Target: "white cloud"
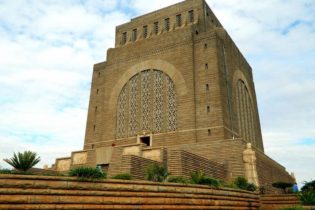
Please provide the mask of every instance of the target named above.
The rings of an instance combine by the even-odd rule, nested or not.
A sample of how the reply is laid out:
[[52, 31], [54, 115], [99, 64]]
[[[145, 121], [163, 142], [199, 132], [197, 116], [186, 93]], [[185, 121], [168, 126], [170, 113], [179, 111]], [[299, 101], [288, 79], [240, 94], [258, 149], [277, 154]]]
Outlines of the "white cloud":
[[314, 1], [283, 1], [273, 0], [254, 2], [243, 0], [236, 1], [220, 1], [212, 3], [212, 8], [253, 68], [261, 122], [265, 148], [266, 153], [274, 159], [285, 166], [287, 170], [295, 172], [299, 182], [306, 180], [314, 179], [315, 175], [311, 168], [311, 163], [315, 161], [315, 145], [300, 145], [304, 138], [315, 139], [315, 133], [313, 127], [315, 123], [315, 113], [313, 109], [315, 102], [315, 91], [313, 83], [315, 78], [312, 68], [315, 64], [315, 24]]
[[[13, 152], [29, 149], [38, 151], [43, 160], [42, 164], [53, 163], [55, 157], [70, 155], [71, 151], [82, 149], [83, 144], [91, 75], [93, 64], [105, 60], [106, 49], [114, 46], [115, 27], [128, 21], [133, 16], [140, 15], [181, 1], [177, 0], [159, 1], [130, 0], [112, 1], [105, 0], [89, 1], [1, 1], [0, 6], [0, 128], [0, 159], [11, 156]], [[271, 0], [261, 1], [237, 0], [221, 0], [219, 1], [207, 1], [212, 9], [247, 59], [253, 68], [266, 153], [292, 171], [296, 172], [299, 181], [314, 179], [315, 175], [309, 163], [314, 162], [315, 146], [300, 144], [305, 139], [315, 139], [314, 127], [315, 123], [315, 89], [313, 84], [315, 77], [313, 69], [315, 65], [315, 2], [311, 0], [292, 1]]]
[[[0, 102], [1, 113], [0, 118], [0, 159], [11, 156], [13, 152], [30, 149], [38, 152], [42, 158], [41, 164], [52, 164], [57, 157], [70, 155], [71, 151], [82, 149], [84, 136], [91, 75], [94, 63], [104, 60], [107, 48], [114, 45], [115, 26], [127, 21], [128, 17], [122, 12], [113, 10], [118, 3], [114, 1], [87, 1], [82, 5], [76, 1], [54, 2], [56, 1], [36, 2], [30, 1], [28, 5], [22, 1], [17, 2], [9, 1], [0, 5], [0, 32], [1, 36], [0, 45], [0, 91], [1, 95]], [[1, 165], [5, 164], [1, 160]]]

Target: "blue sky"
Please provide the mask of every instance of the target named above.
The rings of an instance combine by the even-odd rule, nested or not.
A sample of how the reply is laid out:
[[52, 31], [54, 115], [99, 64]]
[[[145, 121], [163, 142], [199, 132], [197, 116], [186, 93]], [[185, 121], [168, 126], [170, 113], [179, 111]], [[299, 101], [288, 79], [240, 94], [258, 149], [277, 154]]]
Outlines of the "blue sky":
[[[56, 157], [68, 156], [71, 151], [80, 150], [83, 146], [91, 77], [93, 64], [105, 60], [107, 48], [114, 47], [115, 26], [126, 22], [133, 17], [178, 2], [177, 0], [107, 0], [79, 1], [71, 0], [59, 1], [49, 0], [45, 1], [25, 0], [16, 1], [0, 0], [0, 160], [12, 156], [13, 152], [28, 150], [35, 151], [43, 158], [39, 166], [53, 163]], [[315, 171], [312, 165], [315, 161], [315, 70], [315, 0], [271, 0], [261, 1], [239, 0], [207, 0], [209, 5], [233, 39], [252, 67], [254, 76], [262, 129], [266, 154], [286, 167], [288, 171], [295, 173], [299, 182], [315, 179]], [[0, 161], [1, 167], [9, 167], [4, 162]]]

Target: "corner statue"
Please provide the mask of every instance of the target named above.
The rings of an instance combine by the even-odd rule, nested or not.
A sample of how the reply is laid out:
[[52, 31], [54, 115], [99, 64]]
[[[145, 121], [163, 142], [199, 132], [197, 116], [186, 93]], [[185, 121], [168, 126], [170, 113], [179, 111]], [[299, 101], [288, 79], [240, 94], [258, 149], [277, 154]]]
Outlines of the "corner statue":
[[257, 186], [259, 186], [257, 171], [256, 166], [256, 158], [255, 151], [252, 150], [251, 143], [247, 143], [246, 146], [246, 148], [243, 152], [243, 157], [245, 172], [245, 176], [249, 183], [252, 183], [256, 185]]

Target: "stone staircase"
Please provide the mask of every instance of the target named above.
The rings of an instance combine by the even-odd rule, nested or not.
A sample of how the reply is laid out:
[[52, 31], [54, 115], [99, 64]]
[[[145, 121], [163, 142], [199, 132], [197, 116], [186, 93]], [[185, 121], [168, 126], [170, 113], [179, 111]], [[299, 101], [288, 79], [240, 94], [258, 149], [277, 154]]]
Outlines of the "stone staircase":
[[233, 209], [256, 210], [259, 206], [259, 196], [254, 193], [239, 190], [227, 189], [218, 189], [197, 185], [188, 185], [168, 183], [157, 183], [142, 181], [109, 180], [101, 181], [81, 181], [74, 178], [64, 177], [37, 176], [25, 175], [0, 175], [0, 209], [155, 209], [222, 209]]

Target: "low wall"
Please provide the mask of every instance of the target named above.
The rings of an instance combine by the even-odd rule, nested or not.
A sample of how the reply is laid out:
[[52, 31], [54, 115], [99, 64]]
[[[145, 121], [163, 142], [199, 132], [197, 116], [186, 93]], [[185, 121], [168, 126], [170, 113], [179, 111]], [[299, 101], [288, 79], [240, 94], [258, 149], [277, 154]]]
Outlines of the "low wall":
[[213, 177], [217, 179], [226, 180], [227, 178], [227, 173], [226, 166], [222, 164], [218, 163], [188, 152], [186, 151], [181, 151], [181, 164], [183, 169], [182, 174], [187, 177], [190, 177], [191, 173], [201, 170], [205, 172], [206, 175]]
[[260, 196], [261, 204], [261, 210], [276, 210], [282, 208], [298, 206], [302, 205], [296, 194], [285, 194], [281, 195], [275, 194], [277, 195], [262, 195]]
[[257, 169], [259, 181], [260, 186], [264, 187], [267, 194], [279, 194], [283, 193], [279, 189], [272, 187], [272, 183], [280, 181], [285, 182], [294, 183], [293, 179], [290, 175], [285, 169], [285, 168], [273, 160], [263, 153], [258, 151], [256, 151], [256, 157]]
[[122, 161], [121, 168], [122, 172], [131, 174], [133, 178], [134, 179], [141, 180], [145, 180], [145, 171], [150, 165], [155, 164], [160, 164], [162, 163], [152, 160], [137, 156], [131, 155], [125, 155], [123, 156], [122, 157]]
[[156, 209], [230, 209], [257, 210], [259, 207], [259, 197], [256, 193], [225, 188], [219, 189], [198, 185], [189, 185], [170, 183], [158, 183], [141, 181], [108, 180], [91, 182], [81, 181], [74, 178], [64, 177], [35, 176], [15, 175], [0, 175], [0, 209]]

